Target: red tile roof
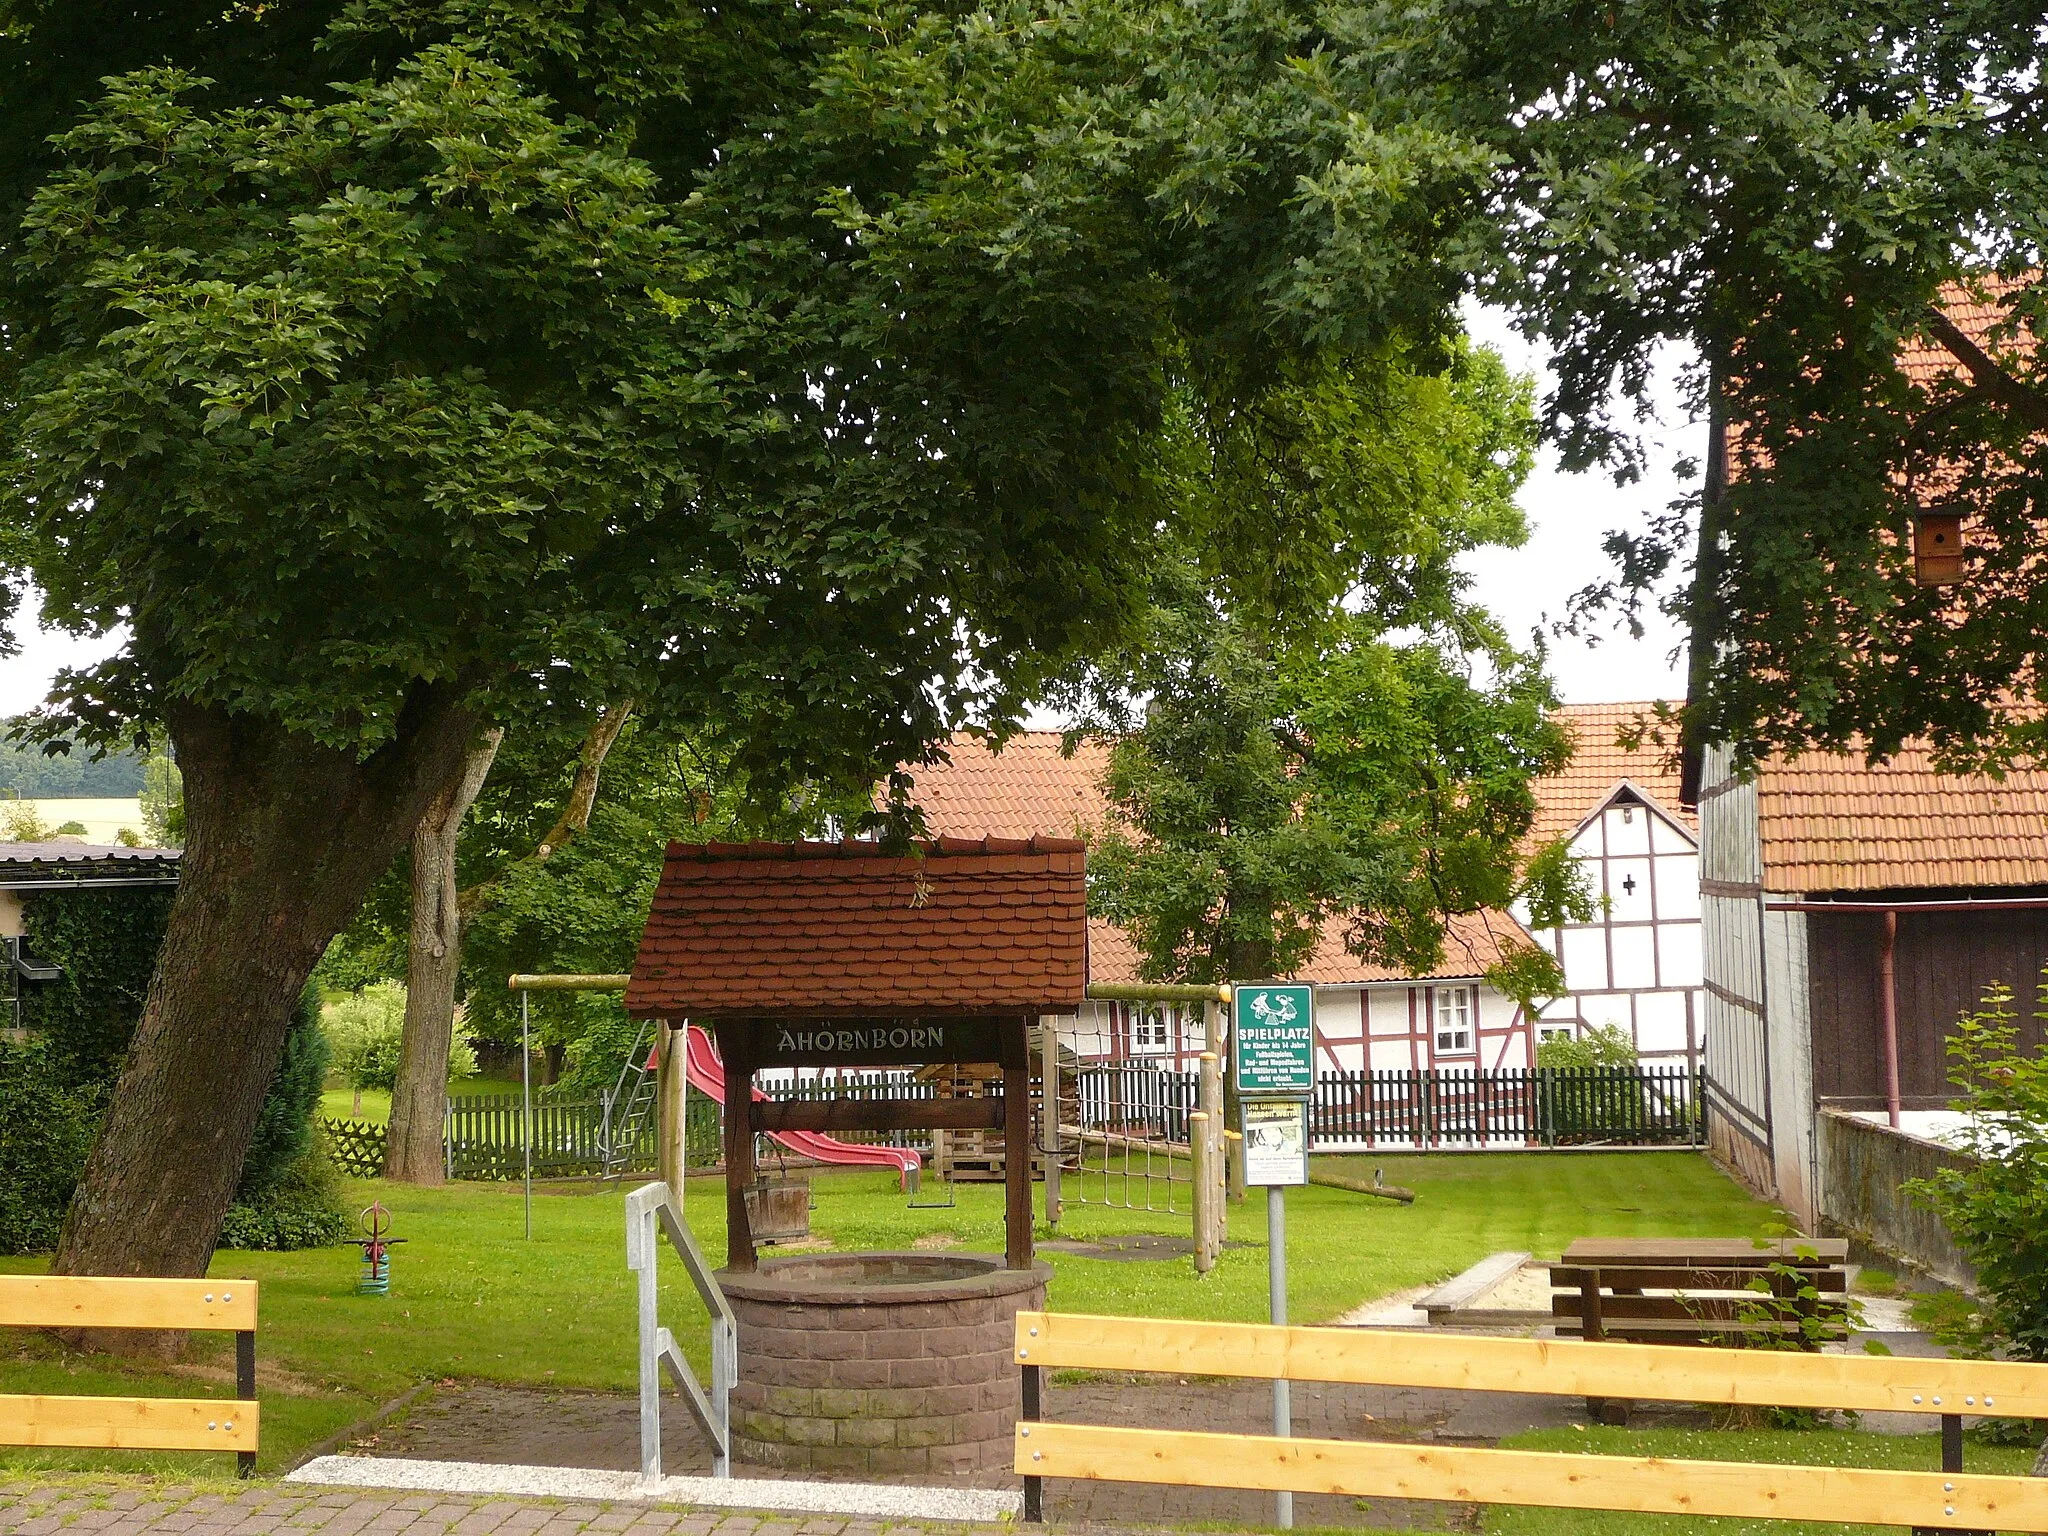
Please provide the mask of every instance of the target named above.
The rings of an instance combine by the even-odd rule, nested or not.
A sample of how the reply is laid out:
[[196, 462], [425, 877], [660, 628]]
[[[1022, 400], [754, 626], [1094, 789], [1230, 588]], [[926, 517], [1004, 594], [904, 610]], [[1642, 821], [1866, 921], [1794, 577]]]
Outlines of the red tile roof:
[[[912, 798], [925, 811], [928, 829], [941, 835], [1022, 837], [1045, 831], [1091, 835], [1113, 815], [1101, 787], [1111, 749], [1099, 740], [1083, 740], [1071, 757], [1061, 753], [1061, 732], [1023, 732], [994, 753], [979, 739], [958, 736], [948, 744], [949, 763], [908, 768], [916, 780]], [[1503, 943], [1530, 942], [1524, 929], [1504, 912], [1457, 915], [1449, 919], [1442, 963], [1424, 975], [1369, 964], [1350, 954], [1344, 945], [1345, 920], [1333, 919], [1322, 934], [1316, 952], [1297, 979], [1332, 984], [1479, 976], [1500, 958]], [[1089, 980], [1123, 984], [1140, 980], [1138, 951], [1126, 933], [1102, 918], [1089, 919]]]
[[1679, 773], [1672, 746], [1647, 741], [1632, 750], [1618, 744], [1618, 733], [1652, 717], [1654, 702], [1562, 706], [1553, 717], [1572, 734], [1575, 752], [1563, 770], [1532, 784], [1539, 804], [1528, 842], [1535, 847], [1569, 835], [1624, 781], [1634, 786], [1696, 839], [1698, 835], [1697, 815], [1680, 804]]
[[906, 767], [915, 780], [912, 798], [925, 812], [928, 830], [936, 835], [1027, 837], [1036, 834], [1086, 837], [1102, 826], [1111, 814], [1102, 786], [1109, 764], [1110, 746], [1098, 738], [1080, 740], [1071, 756], [1063, 753], [1061, 732], [1029, 731], [1016, 734], [997, 752], [979, 738], [958, 735], [947, 744], [949, 762]]
[[1951, 775], [1935, 772], [1927, 748], [1911, 744], [1889, 763], [1870, 767], [1859, 757], [1810, 752], [1766, 762], [1757, 773], [1757, 812], [1766, 890], [1792, 894], [1913, 889], [2014, 887], [2048, 884], [2048, 770], [2015, 771], [2001, 782], [1979, 775]]
[[[1496, 910], [1454, 915], [1448, 919], [1440, 963], [1426, 970], [1408, 970], [1369, 963], [1352, 954], [1345, 946], [1346, 920], [1337, 917], [1325, 925], [1314, 953], [1304, 965], [1285, 979], [1327, 985], [1480, 978], [1515, 945], [1527, 946], [1534, 941], [1514, 918]], [[1126, 983], [1141, 981], [1138, 950], [1126, 934], [1102, 918], [1089, 919], [1091, 982]]]
[[942, 838], [920, 845], [920, 856], [884, 856], [872, 842], [669, 845], [625, 1000], [630, 1014], [653, 1017], [898, 1017], [1074, 1012], [1087, 981], [1083, 844], [1062, 838], [988, 839]]

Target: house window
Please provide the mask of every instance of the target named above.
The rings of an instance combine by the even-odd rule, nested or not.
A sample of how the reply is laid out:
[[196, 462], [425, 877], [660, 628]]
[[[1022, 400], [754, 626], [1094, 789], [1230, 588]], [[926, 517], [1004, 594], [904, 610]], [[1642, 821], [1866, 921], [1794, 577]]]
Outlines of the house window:
[[1148, 1009], [1135, 1016], [1132, 1025], [1132, 1046], [1134, 1053], [1159, 1054], [1168, 1052], [1171, 1048], [1169, 1023], [1164, 1010]]
[[1435, 1050], [1437, 1054], [1471, 1054], [1473, 1050], [1473, 1023], [1474, 1001], [1472, 989], [1462, 987], [1438, 988], [1435, 994]]
[[1539, 1043], [1548, 1043], [1554, 1041], [1568, 1041], [1574, 1038], [1574, 1031], [1570, 1025], [1554, 1027], [1546, 1027], [1539, 1030]]

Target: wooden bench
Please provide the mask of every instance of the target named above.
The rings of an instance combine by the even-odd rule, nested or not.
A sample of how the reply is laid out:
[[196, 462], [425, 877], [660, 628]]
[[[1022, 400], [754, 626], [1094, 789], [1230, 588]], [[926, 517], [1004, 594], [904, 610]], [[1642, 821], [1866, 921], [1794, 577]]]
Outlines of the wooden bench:
[[1673, 1344], [1743, 1345], [1767, 1335], [1788, 1337], [1804, 1348], [1847, 1333], [1848, 1246], [1844, 1240], [1793, 1238], [1760, 1243], [1749, 1239], [1598, 1239], [1578, 1239], [1549, 1268], [1553, 1292], [1551, 1310], [1558, 1336]]
[[[1014, 1467], [1025, 1480], [1025, 1518], [1043, 1519], [1042, 1479], [1050, 1477], [1339, 1495], [1907, 1526], [1933, 1531], [2048, 1531], [2048, 1479], [1962, 1473], [1962, 1415], [2048, 1417], [2048, 1365], [1434, 1334], [1421, 1329], [1302, 1328], [1026, 1312], [1016, 1318], [1015, 1358], [1022, 1369], [1023, 1411], [1016, 1431]], [[1921, 1413], [1941, 1419], [1944, 1471], [1909, 1471], [1723, 1462], [1161, 1430], [1043, 1420], [1040, 1374], [1048, 1368], [1272, 1379], [1798, 1408]]]
[[236, 1338], [236, 1400], [0, 1394], [0, 1443], [26, 1446], [235, 1452], [242, 1477], [254, 1471], [260, 1426], [255, 1379], [256, 1282], [252, 1281], [0, 1275], [0, 1327], [234, 1331]]

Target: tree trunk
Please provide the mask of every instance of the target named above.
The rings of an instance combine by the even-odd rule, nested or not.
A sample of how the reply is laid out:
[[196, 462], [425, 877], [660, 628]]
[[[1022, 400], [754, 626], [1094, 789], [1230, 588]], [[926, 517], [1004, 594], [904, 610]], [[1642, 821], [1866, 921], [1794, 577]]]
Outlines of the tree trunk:
[[[432, 796], [458, 774], [478, 723], [446, 687], [419, 685], [399, 714], [393, 740], [366, 759], [327, 747], [265, 718], [182, 704], [170, 706], [167, 722], [184, 777], [187, 841], [165, 940], [115, 1093], [66, 1220], [53, 1265], [54, 1273], [199, 1277], [205, 1273], [297, 999], [314, 966], [400, 848]], [[109, 1334], [106, 1344], [153, 1347], [132, 1335]]]
[[384, 1172], [392, 1181], [437, 1186], [444, 1180], [443, 1125], [460, 958], [462, 922], [457, 900], [456, 855], [458, 832], [490, 769], [503, 734], [496, 728], [486, 731], [469, 751], [460, 777], [434, 796], [411, 838], [411, 918], [409, 936], [406, 1010], [399, 1063], [394, 1086]]

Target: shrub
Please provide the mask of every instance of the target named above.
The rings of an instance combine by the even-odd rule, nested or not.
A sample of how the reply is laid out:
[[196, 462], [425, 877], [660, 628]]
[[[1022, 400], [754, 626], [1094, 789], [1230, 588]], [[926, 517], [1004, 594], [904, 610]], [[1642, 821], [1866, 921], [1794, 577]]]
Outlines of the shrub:
[[1636, 1046], [1628, 1032], [1615, 1025], [1593, 1026], [1580, 1036], [1547, 1039], [1538, 1044], [1537, 1063], [1538, 1068], [1583, 1069], [1606, 1067], [1634, 1068], [1638, 1063]]
[[313, 1144], [313, 1118], [321, 1097], [330, 1060], [329, 1044], [322, 1027], [318, 989], [309, 983], [302, 993], [246, 1155], [237, 1201], [258, 1201], [302, 1159]]
[[17, 1254], [43, 1251], [55, 1246], [66, 1210], [93, 1143], [105, 1097], [103, 1088], [68, 1084], [53, 1070], [48, 1042], [33, 1036], [23, 1044], [0, 1038], [0, 1253]]
[[[400, 1059], [407, 992], [402, 984], [381, 981], [326, 1007], [323, 1022], [334, 1064], [351, 1086], [360, 1089], [393, 1089]], [[450, 1078], [473, 1076], [477, 1069], [475, 1054], [458, 1021], [451, 1040]]]
[[[1995, 1353], [2048, 1362], [2048, 1052], [2022, 1049], [2009, 989], [1996, 984], [1986, 990], [1981, 1009], [1961, 1019], [1947, 1042], [1951, 1080], [1960, 1092], [1953, 1106], [1965, 1116], [1961, 1148], [1974, 1160], [1968, 1167], [1941, 1169], [1929, 1179], [1909, 1181], [1906, 1189], [1940, 1216], [1979, 1276], [1980, 1310], [1943, 1332], [1950, 1347], [1978, 1355]], [[2038, 1017], [2048, 1018], [2048, 973], [2044, 973]]]
[[322, 1135], [310, 1133], [298, 1156], [283, 1168], [258, 1196], [242, 1196], [230, 1207], [222, 1226], [218, 1245], [229, 1248], [285, 1251], [340, 1244], [352, 1240], [356, 1229], [355, 1219], [342, 1199], [342, 1187]]

